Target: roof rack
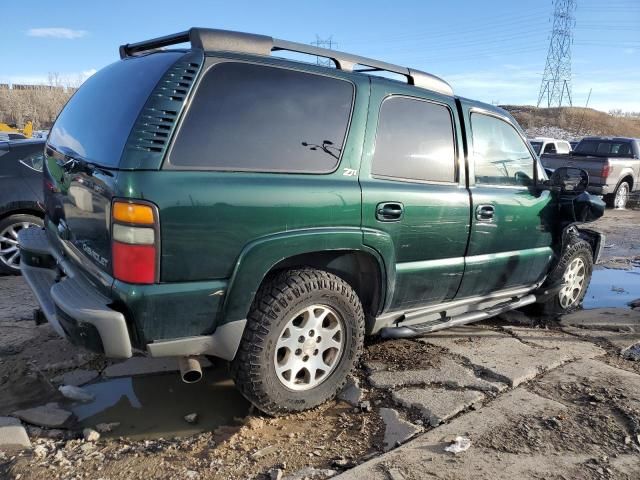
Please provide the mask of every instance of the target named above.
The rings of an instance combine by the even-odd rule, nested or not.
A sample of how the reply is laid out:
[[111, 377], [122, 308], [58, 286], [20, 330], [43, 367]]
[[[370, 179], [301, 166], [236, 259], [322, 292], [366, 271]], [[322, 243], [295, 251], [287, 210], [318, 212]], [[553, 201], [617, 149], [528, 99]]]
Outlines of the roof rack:
[[[447, 82], [436, 76], [425, 72], [347, 53], [284, 40], [276, 39], [268, 36], [223, 30], [194, 27], [186, 31], [130, 44], [121, 45], [119, 49], [121, 58], [133, 56], [139, 53], [181, 43], [190, 42], [192, 47], [206, 51], [227, 51], [260, 55], [270, 55], [272, 51], [288, 51], [312, 55], [331, 59], [338, 69], [346, 71], [359, 71], [363, 72], [378, 71], [392, 72], [406, 77], [409, 84], [447, 95], [453, 95], [453, 90]], [[355, 65], [368, 67], [364, 69], [354, 70]]]

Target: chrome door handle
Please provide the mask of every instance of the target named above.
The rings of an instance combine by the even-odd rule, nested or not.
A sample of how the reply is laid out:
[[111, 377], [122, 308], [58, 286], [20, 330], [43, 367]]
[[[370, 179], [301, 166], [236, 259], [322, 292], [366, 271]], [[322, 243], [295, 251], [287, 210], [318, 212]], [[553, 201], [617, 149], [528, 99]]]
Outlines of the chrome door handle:
[[476, 212], [475, 214], [476, 220], [481, 221], [491, 221], [494, 219], [495, 209], [493, 205], [480, 205], [476, 208]]

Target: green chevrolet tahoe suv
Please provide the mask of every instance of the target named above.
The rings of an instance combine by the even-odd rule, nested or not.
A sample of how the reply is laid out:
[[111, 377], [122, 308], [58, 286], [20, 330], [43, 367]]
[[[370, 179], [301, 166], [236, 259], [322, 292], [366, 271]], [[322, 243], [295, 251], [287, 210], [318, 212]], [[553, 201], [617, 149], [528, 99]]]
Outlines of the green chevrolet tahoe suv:
[[[178, 357], [185, 381], [200, 379], [198, 356], [214, 356], [230, 361], [230, 371], [240, 391], [265, 413], [278, 414], [311, 408], [335, 396], [358, 361], [365, 335], [403, 338], [483, 319], [529, 305], [557, 314], [579, 308], [603, 240], [598, 233], [575, 226], [602, 215], [602, 203], [584, 192], [588, 180], [583, 173], [559, 168], [549, 180], [514, 119], [502, 109], [455, 96], [446, 82], [430, 74], [358, 56], [252, 34], [195, 28], [186, 32], [119, 47], [121, 60], [97, 72], [77, 91], [56, 120], [45, 149], [45, 229], [25, 229], [20, 235], [23, 273], [42, 307], [36, 316], [72, 342], [112, 358], [127, 358], [135, 354]], [[331, 58], [336, 68], [317, 66], [315, 56]], [[313, 55], [313, 63], [292, 60], [295, 55]], [[185, 49], [163, 48], [187, 42]]]

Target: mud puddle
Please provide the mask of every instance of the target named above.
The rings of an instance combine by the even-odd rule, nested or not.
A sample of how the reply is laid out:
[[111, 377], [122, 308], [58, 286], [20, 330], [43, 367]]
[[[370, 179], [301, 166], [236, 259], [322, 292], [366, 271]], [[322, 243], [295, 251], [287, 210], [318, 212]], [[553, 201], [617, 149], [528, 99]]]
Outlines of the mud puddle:
[[635, 267], [628, 269], [609, 269], [595, 266], [592, 278], [583, 305], [585, 309], [609, 307], [627, 307], [629, 302], [640, 298], [640, 267]]
[[[177, 373], [158, 374], [142, 376], [115, 378], [86, 385], [82, 388], [95, 396], [95, 400], [89, 403], [72, 403], [70, 407], [81, 426], [93, 428], [99, 423], [119, 423], [106, 437], [126, 437], [134, 440], [179, 437], [214, 430], [220, 426], [233, 425], [248, 414], [250, 404], [239, 394], [223, 369], [210, 369], [205, 371], [203, 380], [194, 384], [184, 384]], [[197, 413], [197, 421], [189, 424], [183, 417], [193, 413]]]

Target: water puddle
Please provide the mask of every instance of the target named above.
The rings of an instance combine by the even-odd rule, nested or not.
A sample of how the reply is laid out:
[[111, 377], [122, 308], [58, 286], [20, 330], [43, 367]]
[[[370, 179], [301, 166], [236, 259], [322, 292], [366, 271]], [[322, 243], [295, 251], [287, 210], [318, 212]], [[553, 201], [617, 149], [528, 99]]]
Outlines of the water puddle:
[[[119, 426], [104, 436], [117, 437], [123, 436], [133, 439], [170, 438], [190, 435], [206, 431], [211, 431], [220, 426], [237, 424], [237, 419], [247, 416], [250, 404], [236, 390], [225, 369], [207, 369], [201, 382], [193, 384], [184, 384], [177, 372], [162, 374], [115, 378], [86, 385], [82, 388], [95, 396], [95, 400], [89, 403], [73, 403], [70, 407], [82, 426], [94, 428], [96, 424], [119, 422]], [[198, 413], [197, 423], [191, 424], [184, 420], [184, 416], [193, 413]]]
[[628, 303], [632, 301], [640, 298], [640, 267], [633, 267], [629, 269], [609, 269], [601, 267], [595, 267], [593, 273], [592, 279], [585, 297], [583, 305], [585, 309], [601, 308], [606, 307], [628, 307]]

